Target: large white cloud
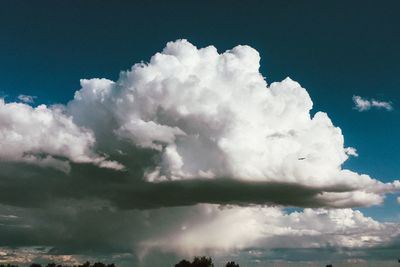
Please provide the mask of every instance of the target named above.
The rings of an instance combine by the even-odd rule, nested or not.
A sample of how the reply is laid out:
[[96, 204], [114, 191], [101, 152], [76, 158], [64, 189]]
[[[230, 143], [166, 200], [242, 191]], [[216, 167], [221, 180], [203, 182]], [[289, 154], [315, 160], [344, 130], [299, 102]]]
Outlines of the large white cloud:
[[[386, 193], [400, 191], [400, 181], [383, 183], [366, 175], [343, 169], [342, 165], [349, 157], [358, 155], [355, 148], [345, 146], [341, 130], [333, 125], [327, 114], [322, 112], [310, 113], [313, 104], [306, 90], [290, 78], [268, 85], [259, 70], [259, 53], [251, 47], [239, 46], [220, 54], [215, 47], [197, 48], [185, 40], [167, 43], [166, 49], [152, 57], [149, 63], [136, 64], [116, 81], [104, 79], [81, 80], [81, 88], [67, 105], [31, 107], [29, 98], [19, 97], [24, 103], [7, 103], [0, 98], [0, 153], [2, 186], [1, 201], [16, 206], [0, 216], [1, 243], [17, 247], [23, 244], [53, 246], [52, 253], [67, 256], [66, 262], [76, 261], [65, 253], [78, 250], [93, 251], [142, 251], [142, 256], [153, 251], [173, 252], [190, 255], [212, 251], [250, 250], [254, 248], [366, 248], [384, 245], [399, 239], [399, 224], [377, 222], [352, 209], [310, 209], [289, 213], [277, 207], [253, 206], [260, 203], [315, 207], [327, 206], [337, 208], [374, 205], [382, 203]], [[55, 180], [44, 167], [30, 176], [37, 179], [37, 183], [28, 183], [18, 174], [25, 163], [58, 169], [67, 173], [71, 163], [84, 163], [117, 170], [126, 168], [128, 172], [106, 172], [86, 165], [68, 175], [62, 174]], [[0, 260], [23, 255], [21, 262], [33, 260], [36, 256], [31, 250], [19, 253], [4, 248], [0, 253]], [[370, 102], [377, 107], [386, 108], [381, 102]], [[199, 203], [216, 203], [221, 205], [202, 204], [179, 207]], [[97, 200], [85, 202], [85, 198]], [[159, 209], [142, 210], [150, 207]]]
[[259, 71], [260, 56], [257, 51], [248, 46], [238, 46], [221, 54], [212, 46], [199, 49], [184, 39], [168, 43], [163, 51], [154, 55], [148, 64], [142, 63], [134, 65], [130, 71], [123, 72], [117, 82], [104, 79], [81, 80], [82, 87], [67, 107], [78, 124], [92, 128], [98, 136], [110, 136], [130, 141], [133, 146], [159, 151], [160, 158], [155, 167], [146, 169], [145, 179], [152, 182], [193, 179], [216, 179], [223, 177], [242, 180], [292, 184], [318, 188], [340, 188], [346, 192], [321, 194], [320, 199], [335, 202], [334, 206], [365, 205], [377, 204], [383, 201], [382, 192], [395, 190], [393, 185], [380, 183], [367, 175], [362, 175], [340, 168], [350, 155], [357, 155], [354, 148], [344, 147], [344, 138], [340, 129], [334, 126], [326, 113], [318, 112], [312, 117], [310, 113], [313, 104], [306, 90], [290, 78], [268, 85]]
[[92, 163], [102, 167], [119, 169], [123, 167], [115, 162], [107, 161], [104, 156], [97, 155], [92, 149], [95, 142], [94, 136], [90, 130], [76, 126], [73, 122], [71, 117], [64, 114], [60, 108], [55, 107], [49, 108], [44, 105], [40, 105], [35, 108], [23, 103], [5, 103], [3, 99], [0, 99], [0, 160], [7, 161], [32, 163], [42, 166], [50, 166], [68, 172], [70, 168], [69, 161], [80, 163]]
[[[357, 156], [355, 148], [344, 147], [344, 138], [340, 129], [334, 126], [325, 112], [310, 113], [313, 104], [306, 90], [290, 78], [268, 85], [259, 70], [260, 56], [256, 50], [248, 46], [238, 46], [221, 54], [212, 46], [199, 49], [184, 39], [167, 44], [163, 51], [154, 55], [148, 63], [135, 64], [130, 71], [123, 72], [117, 81], [102, 79], [81, 80], [81, 88], [67, 105], [47, 107], [43, 105], [34, 108], [27, 104], [0, 102], [0, 160], [27, 162], [42, 166], [51, 166], [69, 172], [69, 162], [94, 164], [103, 167], [119, 170], [125, 167], [137, 178], [138, 173], [144, 172], [144, 180], [154, 183], [200, 179], [206, 180], [229, 179], [250, 184], [254, 182], [310, 189], [319, 194], [313, 197], [318, 204], [336, 207], [367, 206], [382, 203], [385, 193], [400, 190], [399, 182], [385, 184], [366, 175], [362, 175], [342, 168], [342, 164], [351, 156]], [[134, 152], [153, 151], [152, 164], [147, 160], [131, 163]]]

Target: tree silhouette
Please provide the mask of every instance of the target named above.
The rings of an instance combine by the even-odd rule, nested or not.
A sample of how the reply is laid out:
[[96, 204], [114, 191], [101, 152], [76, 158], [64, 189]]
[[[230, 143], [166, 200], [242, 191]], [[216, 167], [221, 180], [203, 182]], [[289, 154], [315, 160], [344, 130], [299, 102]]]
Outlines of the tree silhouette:
[[93, 264], [92, 267], [105, 267], [107, 266], [103, 263], [101, 262], [97, 262]]
[[239, 267], [239, 264], [236, 264], [233, 260], [232, 262], [228, 262], [226, 265], [226, 267]]
[[179, 262], [180, 263], [175, 264], [175, 267], [191, 267], [191, 263], [188, 261], [184, 259]]
[[214, 267], [214, 265], [211, 258], [209, 257], [201, 256], [203, 257], [194, 257], [193, 261], [191, 262], [190, 262], [185, 259], [181, 260], [179, 263], [175, 264], [175, 267]]
[[195, 257], [191, 265], [193, 267], [214, 267], [214, 263], [213, 265], [212, 260], [210, 257], [201, 256], [203, 257]]

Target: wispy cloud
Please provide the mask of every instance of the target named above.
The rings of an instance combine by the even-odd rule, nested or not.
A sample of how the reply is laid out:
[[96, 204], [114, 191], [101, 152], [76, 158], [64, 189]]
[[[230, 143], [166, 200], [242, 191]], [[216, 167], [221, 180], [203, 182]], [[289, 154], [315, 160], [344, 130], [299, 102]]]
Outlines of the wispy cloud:
[[373, 99], [369, 100], [360, 96], [355, 95], [354, 94], [353, 99], [355, 105], [354, 109], [358, 110], [360, 112], [369, 110], [373, 108], [380, 109], [384, 109], [388, 111], [394, 110], [391, 102], [383, 101], [381, 101]]
[[34, 100], [38, 97], [34, 96], [33, 96], [21, 94], [16, 97], [21, 101], [25, 103], [34, 103]]

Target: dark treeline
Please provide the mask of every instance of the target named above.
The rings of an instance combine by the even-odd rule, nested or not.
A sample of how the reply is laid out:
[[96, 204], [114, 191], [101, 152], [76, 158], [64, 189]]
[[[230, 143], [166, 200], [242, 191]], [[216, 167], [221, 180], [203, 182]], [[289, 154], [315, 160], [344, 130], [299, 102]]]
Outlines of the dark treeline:
[[[201, 256], [203, 257], [194, 257], [192, 262], [185, 260], [185, 259], [180, 261], [179, 263], [175, 264], [175, 267], [214, 267], [214, 263], [213, 263], [211, 258], [209, 257]], [[98, 262], [91, 264], [87, 261], [85, 263], [77, 265], [64, 265], [53, 263], [48, 263], [47, 265], [43, 265], [36, 263], [34, 263], [30, 264], [30, 267], [116, 267], [115, 263], [110, 264], [106, 264], [101, 262]], [[234, 262], [227, 262], [225, 266], [226, 267], [239, 267], [239, 265]], [[0, 267], [18, 267], [18, 265], [6, 264], [8, 265], [0, 264]]]
[[[209, 257], [201, 256], [203, 257], [194, 257], [193, 261], [191, 262], [185, 259], [181, 260], [179, 263], [175, 264], [175, 267], [214, 267], [214, 265], [211, 258]], [[230, 262], [226, 263], [225, 267], [239, 267], [239, 265], [232, 261], [233, 262]]]
[[[174, 265], [174, 267], [214, 267], [214, 263], [212, 261], [211, 257], [207, 257], [203, 256], [201, 257], [194, 257], [191, 263], [190, 261], [189, 261], [185, 259], [181, 260], [181, 261]], [[116, 267], [115, 263], [107, 264], [100, 262], [96, 262], [92, 264], [91, 265], [89, 261], [85, 262], [85, 263], [77, 265], [64, 265], [53, 263], [48, 263], [47, 265], [43, 265], [35, 263], [31, 263], [30, 267]], [[226, 263], [224, 267], [239, 267], [239, 264], [237, 264], [233, 261], [231, 261]], [[8, 264], [0, 264], [0, 267], [18, 267], [18, 265]], [[326, 265], [326, 267], [333, 267], [333, 265], [329, 264], [330, 265]], [[400, 258], [398, 261], [399, 261], [400, 264]]]

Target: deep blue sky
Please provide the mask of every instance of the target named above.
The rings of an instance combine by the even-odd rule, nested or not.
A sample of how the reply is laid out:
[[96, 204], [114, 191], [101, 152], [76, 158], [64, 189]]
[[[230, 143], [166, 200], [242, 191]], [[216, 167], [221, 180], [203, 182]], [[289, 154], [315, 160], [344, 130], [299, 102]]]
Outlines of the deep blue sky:
[[[221, 52], [240, 44], [249, 44], [261, 53], [261, 71], [269, 83], [279, 81], [288, 76], [297, 81], [309, 91], [314, 103], [314, 112], [319, 110], [327, 112], [335, 124], [343, 130], [346, 145], [356, 147], [361, 156], [349, 160], [346, 166], [356, 171], [365, 173], [384, 181], [399, 179], [400, 124], [398, 108], [400, 101], [399, 85], [400, 61], [400, 18], [398, 14], [400, 2], [356, 1], [277, 1], [273, 3], [265, 1], [173, 1], [0, 1], [0, 95], [5, 96], [7, 101], [14, 101], [18, 94], [37, 95], [37, 103], [64, 103], [71, 99], [75, 90], [79, 89], [79, 79], [84, 78], [102, 77], [116, 79], [120, 70], [126, 70], [135, 63], [148, 60], [156, 52], [161, 50], [168, 41], [185, 38], [199, 47], [214, 45]], [[388, 112], [379, 110], [360, 113], [351, 108], [353, 94], [393, 102], [394, 111]], [[384, 209], [374, 208], [362, 211], [381, 219], [396, 216], [397, 206], [393, 197], [389, 196]]]

